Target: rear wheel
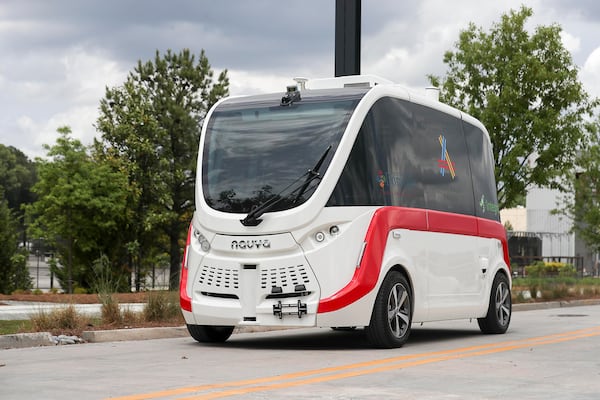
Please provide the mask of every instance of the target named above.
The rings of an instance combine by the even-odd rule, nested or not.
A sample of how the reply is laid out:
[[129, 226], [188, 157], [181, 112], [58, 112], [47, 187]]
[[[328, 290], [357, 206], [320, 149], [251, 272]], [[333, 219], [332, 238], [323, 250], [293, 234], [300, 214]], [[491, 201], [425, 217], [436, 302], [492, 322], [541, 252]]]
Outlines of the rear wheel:
[[224, 342], [230, 337], [233, 332], [234, 328], [233, 326], [217, 326], [197, 325], [187, 324], [187, 328], [189, 333], [196, 341], [200, 342], [211, 343]]
[[383, 348], [390, 348], [401, 347], [407, 340], [410, 334], [412, 317], [412, 294], [408, 283], [404, 275], [397, 271], [391, 271], [385, 278], [376, 298], [369, 326], [366, 329], [367, 338], [370, 344], [376, 347]]
[[487, 314], [485, 318], [478, 318], [478, 324], [482, 332], [488, 334], [502, 334], [506, 332], [510, 323], [512, 308], [510, 285], [507, 277], [502, 273], [498, 273], [495, 277], [492, 286]]

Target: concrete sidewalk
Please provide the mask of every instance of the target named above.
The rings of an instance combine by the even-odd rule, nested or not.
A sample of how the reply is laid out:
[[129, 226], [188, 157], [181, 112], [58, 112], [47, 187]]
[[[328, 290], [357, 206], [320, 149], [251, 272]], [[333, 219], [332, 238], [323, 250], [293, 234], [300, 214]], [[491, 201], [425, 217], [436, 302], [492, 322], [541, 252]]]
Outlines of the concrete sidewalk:
[[[61, 303], [29, 302], [11, 301], [1, 301], [4, 305], [0, 305], [0, 320], [28, 320], [31, 316], [41, 312], [50, 312], [57, 309], [61, 309], [69, 306], [69, 304]], [[73, 304], [77, 311], [90, 316], [99, 316], [101, 312], [101, 304]], [[122, 310], [128, 310], [136, 312], [142, 312], [146, 303], [125, 303], [119, 305]]]

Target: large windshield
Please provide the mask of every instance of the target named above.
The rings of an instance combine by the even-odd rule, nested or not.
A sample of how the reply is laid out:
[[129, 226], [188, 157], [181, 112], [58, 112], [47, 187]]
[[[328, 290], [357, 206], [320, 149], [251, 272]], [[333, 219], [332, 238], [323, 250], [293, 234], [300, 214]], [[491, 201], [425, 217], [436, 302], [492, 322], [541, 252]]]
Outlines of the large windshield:
[[[202, 185], [205, 199], [209, 206], [220, 211], [235, 213], [248, 213], [251, 209], [277, 197], [287, 201], [279, 201], [269, 207], [269, 211], [281, 211], [301, 204], [309, 198], [318, 184], [319, 179], [311, 179], [309, 188], [302, 185], [308, 171], [314, 169], [319, 160], [318, 172], [321, 176], [325, 173], [342, 136], [351, 114], [364, 92], [350, 96], [306, 98], [287, 106], [281, 106], [275, 98], [260, 101], [224, 103], [214, 111], [208, 124], [203, 150]], [[285, 193], [299, 186], [303, 188], [292, 193]]]

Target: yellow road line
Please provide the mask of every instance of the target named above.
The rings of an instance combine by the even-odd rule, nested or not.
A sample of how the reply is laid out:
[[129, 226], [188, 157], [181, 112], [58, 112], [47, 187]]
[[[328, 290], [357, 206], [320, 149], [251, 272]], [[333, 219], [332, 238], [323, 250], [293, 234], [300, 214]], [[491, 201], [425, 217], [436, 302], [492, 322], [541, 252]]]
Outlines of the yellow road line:
[[[348, 378], [444, 361], [485, 355], [514, 350], [532, 346], [540, 346], [596, 336], [600, 336], [600, 326], [596, 327], [526, 339], [487, 344], [462, 348], [401, 356], [319, 369], [262, 378], [181, 388], [151, 393], [113, 398], [113, 400], [136, 400], [162, 398], [194, 393], [193, 397], [179, 398], [179, 400], [206, 399], [213, 399], [264, 391], [287, 388], [330, 381]], [[220, 392], [216, 389], [225, 389]]]

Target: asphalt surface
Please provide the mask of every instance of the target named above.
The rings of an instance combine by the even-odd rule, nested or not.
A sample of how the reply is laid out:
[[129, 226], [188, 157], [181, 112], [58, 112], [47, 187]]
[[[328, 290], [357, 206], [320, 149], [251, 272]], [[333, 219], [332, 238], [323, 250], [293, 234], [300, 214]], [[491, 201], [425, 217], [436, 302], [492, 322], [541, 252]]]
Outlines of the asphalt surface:
[[[95, 331], [84, 331], [81, 338], [87, 343], [113, 342], [184, 337], [189, 336], [185, 326], [174, 327], [139, 328]], [[46, 346], [56, 345], [52, 335], [47, 332], [37, 332], [35, 333], [27, 333], [4, 335], [0, 335], [0, 349]], [[0, 320], [26, 320], [34, 313], [42, 309], [47, 310], [64, 306], [60, 304], [47, 304], [20, 302], [3, 302], [8, 305], [0, 306]], [[530, 310], [560, 308], [593, 305], [600, 305], [600, 299], [590, 299], [588, 300], [558, 301], [551, 302], [514, 304], [512, 310], [516, 312]], [[100, 304], [74, 305], [79, 310], [93, 315], [100, 312]], [[261, 332], [273, 329], [268, 327], [243, 327], [235, 329], [234, 334], [242, 333]], [[144, 304], [132, 303], [130, 304], [122, 304], [119, 306], [140, 312]]]

